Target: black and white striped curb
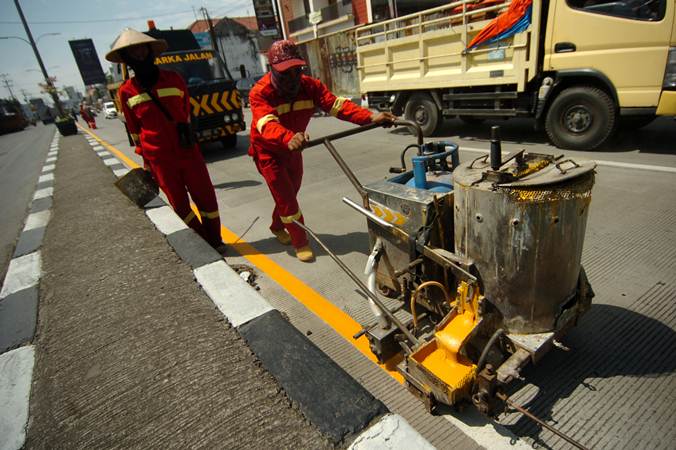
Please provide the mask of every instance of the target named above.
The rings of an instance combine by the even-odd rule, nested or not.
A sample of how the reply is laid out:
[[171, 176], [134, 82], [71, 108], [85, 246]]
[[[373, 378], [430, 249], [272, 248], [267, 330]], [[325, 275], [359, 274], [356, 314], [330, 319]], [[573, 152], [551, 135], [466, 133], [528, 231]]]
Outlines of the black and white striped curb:
[[51, 214], [55, 166], [58, 156], [59, 133], [55, 133], [39, 178], [26, 221], [8, 268], [0, 293], [0, 450], [20, 449], [25, 443], [32, 375], [35, 359], [35, 349], [32, 343], [36, 329], [38, 306], [38, 289], [41, 276], [41, 256], [40, 249]]
[[[399, 415], [390, 413], [385, 405], [375, 398], [291, 324], [224, 261], [223, 257], [182, 221], [169, 206], [158, 197], [145, 207], [145, 213], [183, 261], [192, 268], [196, 280], [224, 316], [237, 330], [263, 365], [275, 378], [289, 397], [301, 410], [307, 419], [312, 423], [336, 445], [352, 441], [349, 449], [430, 449], [434, 448]], [[118, 178], [126, 174], [129, 170], [96, 139], [84, 134], [91, 146]]]

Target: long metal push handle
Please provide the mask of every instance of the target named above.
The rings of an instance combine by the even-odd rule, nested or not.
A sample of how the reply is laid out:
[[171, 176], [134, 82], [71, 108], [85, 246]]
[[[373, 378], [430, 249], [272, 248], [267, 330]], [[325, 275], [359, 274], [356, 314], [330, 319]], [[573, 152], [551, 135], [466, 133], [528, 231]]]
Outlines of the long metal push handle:
[[[373, 123], [357, 127], [308, 141], [305, 148], [309, 148], [323, 143], [328, 140], [331, 141], [367, 131], [383, 126], [380, 124]], [[406, 126], [415, 130], [418, 145], [423, 145], [423, 138], [422, 131], [419, 125], [413, 121], [401, 120], [396, 120], [392, 123], [396, 126]]]
[[[357, 191], [362, 199], [362, 204], [365, 209], [370, 209], [367, 191], [359, 181], [354, 173], [340, 155], [331, 142], [333, 140], [349, 136], [370, 130], [383, 125], [373, 123], [347, 130], [320, 138], [308, 141], [305, 148], [308, 148], [323, 143], [339, 166], [345, 174]], [[422, 130], [415, 122], [403, 120], [395, 120], [392, 124], [397, 125], [409, 126], [416, 130], [418, 143], [419, 146], [423, 144]]]

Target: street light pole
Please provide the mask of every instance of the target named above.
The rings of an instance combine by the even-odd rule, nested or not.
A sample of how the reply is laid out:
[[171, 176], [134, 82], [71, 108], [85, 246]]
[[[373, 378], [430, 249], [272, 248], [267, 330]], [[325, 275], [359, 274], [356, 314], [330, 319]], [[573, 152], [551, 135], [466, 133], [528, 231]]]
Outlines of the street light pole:
[[55, 89], [49, 77], [40, 55], [30, 30], [26, 21], [18, 0], [14, 0], [14, 2], [25, 30], [30, 42], [31, 47], [32, 47], [48, 88], [49, 93], [53, 100], [60, 116], [64, 116], [65, 114]]

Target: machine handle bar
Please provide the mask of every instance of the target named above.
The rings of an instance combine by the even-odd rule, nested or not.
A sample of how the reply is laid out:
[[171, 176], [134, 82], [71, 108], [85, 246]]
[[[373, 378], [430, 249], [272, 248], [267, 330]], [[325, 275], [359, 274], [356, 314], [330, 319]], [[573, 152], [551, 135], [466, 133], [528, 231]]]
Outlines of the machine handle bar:
[[[326, 141], [330, 141], [346, 137], [383, 126], [382, 124], [371, 123], [366, 125], [361, 126], [343, 131], [308, 141], [305, 146], [306, 149], [317, 145], [322, 144]], [[418, 145], [423, 145], [423, 138], [422, 131], [419, 125], [413, 121], [403, 120], [396, 120], [392, 123], [396, 126], [406, 126], [416, 130]]]

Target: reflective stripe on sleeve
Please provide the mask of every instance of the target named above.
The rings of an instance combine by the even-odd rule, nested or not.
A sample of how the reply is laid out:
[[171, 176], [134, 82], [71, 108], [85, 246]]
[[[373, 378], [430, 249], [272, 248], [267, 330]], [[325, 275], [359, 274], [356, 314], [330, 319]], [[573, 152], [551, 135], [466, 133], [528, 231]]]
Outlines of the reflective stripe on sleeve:
[[302, 216], [302, 212], [299, 210], [298, 212], [292, 215], [288, 216], [280, 216], [282, 222], [286, 224], [294, 223], [292, 222], [295, 220], [299, 220]]
[[151, 101], [151, 100], [150, 96], [146, 93], [142, 93], [131, 97], [127, 100], [127, 104], [129, 108], [133, 108], [136, 105], [144, 102]]
[[262, 133], [263, 128], [265, 124], [271, 121], [279, 121], [279, 118], [275, 115], [271, 114], [267, 114], [269, 115], [264, 116], [257, 121], [256, 126], [257, 129], [259, 133]]
[[183, 97], [184, 93], [183, 91], [178, 88], [174, 87], [169, 87], [171, 88], [162, 88], [157, 90], [158, 97], [178, 96]]
[[214, 211], [209, 211], [211, 212], [205, 211], [200, 211], [200, 215], [202, 218], [213, 219], [218, 218], [220, 217], [219, 212], [218, 210]]
[[335, 117], [339, 113], [342, 108], [344, 104], [348, 99], [344, 97], [337, 97], [334, 103], [330, 112], [330, 115]]

